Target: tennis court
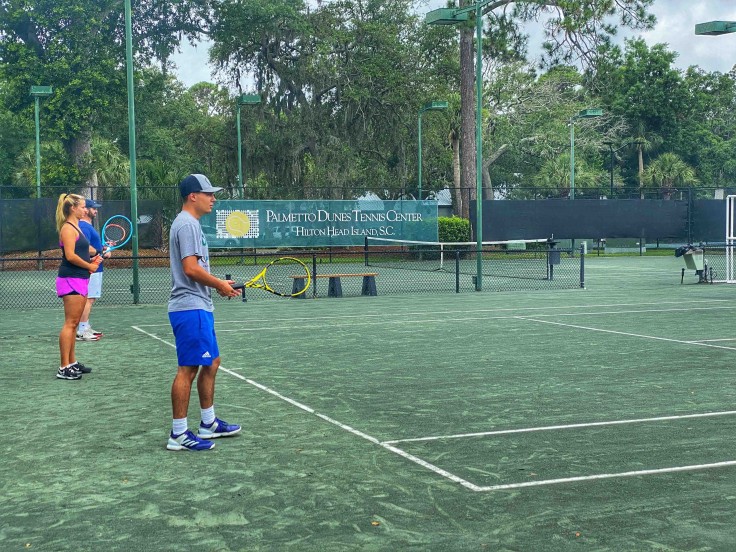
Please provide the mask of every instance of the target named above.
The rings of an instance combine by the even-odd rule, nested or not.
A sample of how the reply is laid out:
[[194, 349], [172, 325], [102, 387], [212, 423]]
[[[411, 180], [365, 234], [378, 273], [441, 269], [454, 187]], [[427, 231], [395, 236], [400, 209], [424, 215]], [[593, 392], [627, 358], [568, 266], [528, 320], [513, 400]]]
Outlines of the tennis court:
[[[164, 305], [96, 307], [93, 323], [107, 334], [99, 343], [78, 343], [78, 357], [95, 370], [77, 383], [55, 380], [61, 308], [6, 312], [0, 322], [4, 369], [0, 376], [6, 399], [0, 409], [8, 430], [0, 470], [4, 500], [0, 506], [0, 547], [4, 550], [573, 550], [732, 550], [736, 537], [732, 514], [736, 495], [736, 390], [733, 383], [736, 346], [732, 322], [736, 307], [733, 286], [702, 284], [690, 273], [680, 285], [681, 260], [670, 257], [586, 258], [586, 289], [491, 293], [434, 293], [248, 302], [217, 300], [216, 321], [223, 361], [216, 396], [217, 415], [244, 426], [243, 432], [207, 453], [174, 453], [164, 450], [170, 423], [169, 392], [176, 361]], [[189, 422], [194, 425], [199, 415], [196, 397], [190, 405]]]

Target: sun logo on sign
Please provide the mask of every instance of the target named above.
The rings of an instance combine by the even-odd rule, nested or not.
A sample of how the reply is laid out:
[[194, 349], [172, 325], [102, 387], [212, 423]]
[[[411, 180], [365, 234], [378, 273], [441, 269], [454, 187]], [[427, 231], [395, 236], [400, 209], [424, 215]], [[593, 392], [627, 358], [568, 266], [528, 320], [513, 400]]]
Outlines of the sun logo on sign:
[[257, 210], [219, 210], [216, 215], [217, 223], [217, 238], [257, 238], [259, 234], [259, 215]]
[[250, 230], [251, 224], [250, 220], [247, 214], [241, 211], [234, 211], [226, 218], [225, 225], [226, 229], [231, 236], [238, 238], [246, 236]]

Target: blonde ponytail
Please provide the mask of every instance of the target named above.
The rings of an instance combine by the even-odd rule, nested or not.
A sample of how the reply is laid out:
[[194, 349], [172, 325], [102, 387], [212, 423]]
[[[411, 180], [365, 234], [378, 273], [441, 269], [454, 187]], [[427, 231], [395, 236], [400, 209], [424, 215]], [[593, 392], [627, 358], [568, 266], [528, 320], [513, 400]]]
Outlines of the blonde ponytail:
[[60, 232], [61, 228], [68, 217], [73, 207], [79, 204], [79, 202], [84, 202], [85, 198], [76, 194], [61, 194], [57, 203], [56, 216], [56, 222], [57, 232]]

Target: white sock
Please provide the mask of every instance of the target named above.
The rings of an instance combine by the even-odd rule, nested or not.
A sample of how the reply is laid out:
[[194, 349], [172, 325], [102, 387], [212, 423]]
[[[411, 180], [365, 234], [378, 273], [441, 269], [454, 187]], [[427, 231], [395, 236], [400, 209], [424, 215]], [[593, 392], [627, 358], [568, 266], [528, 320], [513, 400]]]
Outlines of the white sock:
[[172, 430], [173, 435], [177, 436], [187, 431], [188, 427], [187, 417], [179, 419], [173, 419]]
[[211, 425], [215, 420], [214, 405], [206, 409], [201, 409], [201, 419], [203, 424], [207, 426]]

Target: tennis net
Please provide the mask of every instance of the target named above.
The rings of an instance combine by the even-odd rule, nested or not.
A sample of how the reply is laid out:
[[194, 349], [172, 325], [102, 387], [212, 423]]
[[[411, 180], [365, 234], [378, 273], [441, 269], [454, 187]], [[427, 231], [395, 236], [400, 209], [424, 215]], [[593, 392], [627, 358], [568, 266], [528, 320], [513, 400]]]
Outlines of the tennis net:
[[[483, 275], [502, 279], [552, 280], [564, 277], [572, 280], [576, 287], [582, 284], [582, 259], [576, 259], [572, 249], [557, 249], [555, 240], [543, 238], [530, 240], [490, 241], [481, 243], [481, 269]], [[367, 237], [365, 245], [365, 266], [432, 272], [443, 272], [472, 275], [478, 274], [478, 242], [426, 242], [407, 240]]]

